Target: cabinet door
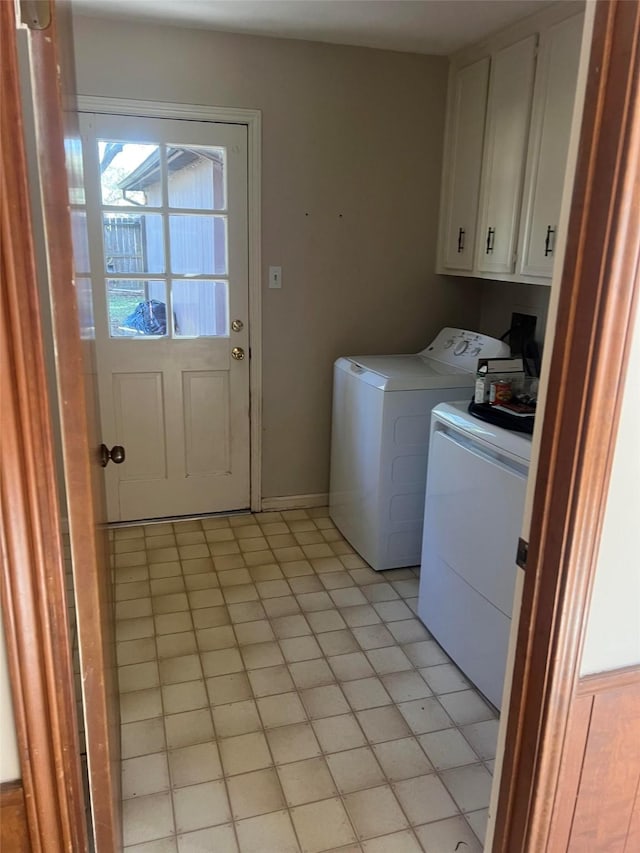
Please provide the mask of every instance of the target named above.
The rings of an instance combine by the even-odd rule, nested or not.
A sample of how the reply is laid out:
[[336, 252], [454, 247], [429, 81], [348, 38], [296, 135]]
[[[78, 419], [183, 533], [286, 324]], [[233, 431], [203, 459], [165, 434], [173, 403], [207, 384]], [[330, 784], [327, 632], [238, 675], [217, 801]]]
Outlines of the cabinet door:
[[519, 270], [526, 275], [550, 277], [552, 273], [559, 218], [576, 88], [584, 16], [580, 14], [553, 26], [541, 36], [533, 104], [532, 119], [521, 232], [522, 250]]
[[444, 266], [451, 269], [471, 271], [473, 266], [485, 116], [489, 69], [489, 57], [456, 71], [453, 81], [453, 95], [450, 105], [448, 168], [443, 189], [444, 195], [444, 227], [442, 233], [442, 257]]
[[492, 58], [489, 92], [480, 202], [480, 215], [476, 251], [476, 267], [478, 271], [490, 273], [513, 273], [515, 265], [515, 252], [517, 240], [534, 74], [537, 36], [533, 35], [496, 53]]

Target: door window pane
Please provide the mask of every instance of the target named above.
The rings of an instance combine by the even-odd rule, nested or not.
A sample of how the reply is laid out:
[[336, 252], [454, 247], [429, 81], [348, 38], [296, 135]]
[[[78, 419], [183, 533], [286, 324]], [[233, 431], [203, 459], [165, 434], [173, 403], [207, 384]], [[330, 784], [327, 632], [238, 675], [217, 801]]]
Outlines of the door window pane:
[[85, 273], [90, 272], [90, 266], [87, 223], [87, 213], [83, 210], [71, 210], [71, 223], [74, 263], [74, 268], [77, 273]]
[[164, 273], [165, 267], [162, 214], [103, 213], [103, 228], [105, 267], [106, 273]]
[[223, 216], [187, 215], [170, 215], [169, 220], [171, 266], [174, 273], [189, 275], [225, 275], [227, 271], [227, 219]]
[[163, 280], [141, 280], [107, 279], [107, 297], [110, 337], [167, 336], [167, 326], [166, 287]]
[[150, 144], [143, 144], [106, 140], [98, 140], [102, 201], [106, 205], [131, 206], [150, 205], [159, 207], [162, 203], [159, 146]]
[[174, 318], [174, 332], [177, 337], [229, 336], [228, 282], [193, 280], [173, 280], [172, 285], [172, 302]]
[[226, 206], [226, 166], [225, 157], [226, 153], [225, 148], [181, 146], [175, 145], [167, 147], [168, 191], [169, 206], [177, 208], [187, 208], [209, 210], [224, 210]]

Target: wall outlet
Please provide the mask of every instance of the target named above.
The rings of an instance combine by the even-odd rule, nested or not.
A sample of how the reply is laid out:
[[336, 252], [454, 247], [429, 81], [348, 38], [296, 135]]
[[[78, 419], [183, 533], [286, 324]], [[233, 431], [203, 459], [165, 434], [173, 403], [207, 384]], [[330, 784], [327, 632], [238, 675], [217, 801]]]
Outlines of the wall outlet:
[[279, 266], [269, 266], [269, 289], [280, 289], [282, 286], [282, 268]]

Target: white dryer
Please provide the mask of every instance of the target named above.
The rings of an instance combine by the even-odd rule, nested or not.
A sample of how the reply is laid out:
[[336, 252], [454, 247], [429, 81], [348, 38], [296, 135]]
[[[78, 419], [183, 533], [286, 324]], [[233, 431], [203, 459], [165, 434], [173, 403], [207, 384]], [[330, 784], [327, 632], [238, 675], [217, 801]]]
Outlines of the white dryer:
[[430, 448], [431, 462], [427, 479], [418, 615], [435, 638], [476, 686], [496, 707], [500, 708], [509, 640], [512, 607], [517, 569], [515, 560], [523, 513], [531, 447], [531, 436], [485, 423], [470, 415], [465, 402], [439, 405], [433, 410]]
[[416, 565], [420, 560], [431, 411], [438, 403], [472, 396], [478, 357], [508, 357], [509, 347], [499, 340], [470, 331], [445, 327], [428, 347], [416, 355], [360, 356], [338, 358], [334, 367], [330, 494], [330, 516], [343, 535], [372, 568], [380, 570]]

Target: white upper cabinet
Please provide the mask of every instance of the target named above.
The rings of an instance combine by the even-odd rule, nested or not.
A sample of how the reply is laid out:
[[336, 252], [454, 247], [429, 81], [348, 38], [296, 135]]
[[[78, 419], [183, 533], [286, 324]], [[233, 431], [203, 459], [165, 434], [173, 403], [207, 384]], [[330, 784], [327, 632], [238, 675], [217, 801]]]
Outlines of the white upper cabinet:
[[533, 87], [537, 37], [533, 35], [496, 53], [492, 57], [481, 187], [479, 225], [476, 249], [476, 266], [479, 271], [490, 273], [512, 273], [515, 269], [515, 259]]
[[549, 28], [541, 36], [535, 87], [521, 229], [521, 251], [518, 270], [524, 275], [550, 277], [552, 273], [560, 210], [577, 79], [584, 15], [577, 15]]
[[447, 141], [448, 159], [448, 172], [444, 178], [447, 188], [444, 197], [443, 264], [449, 269], [471, 271], [473, 266], [482, 157], [487, 92], [489, 75], [489, 57], [455, 71], [452, 83], [452, 97], [450, 103], [450, 121]]
[[439, 235], [438, 272], [489, 279], [546, 284], [551, 280], [577, 82], [584, 16], [582, 3], [556, 4], [481, 43], [456, 54], [451, 63]]

